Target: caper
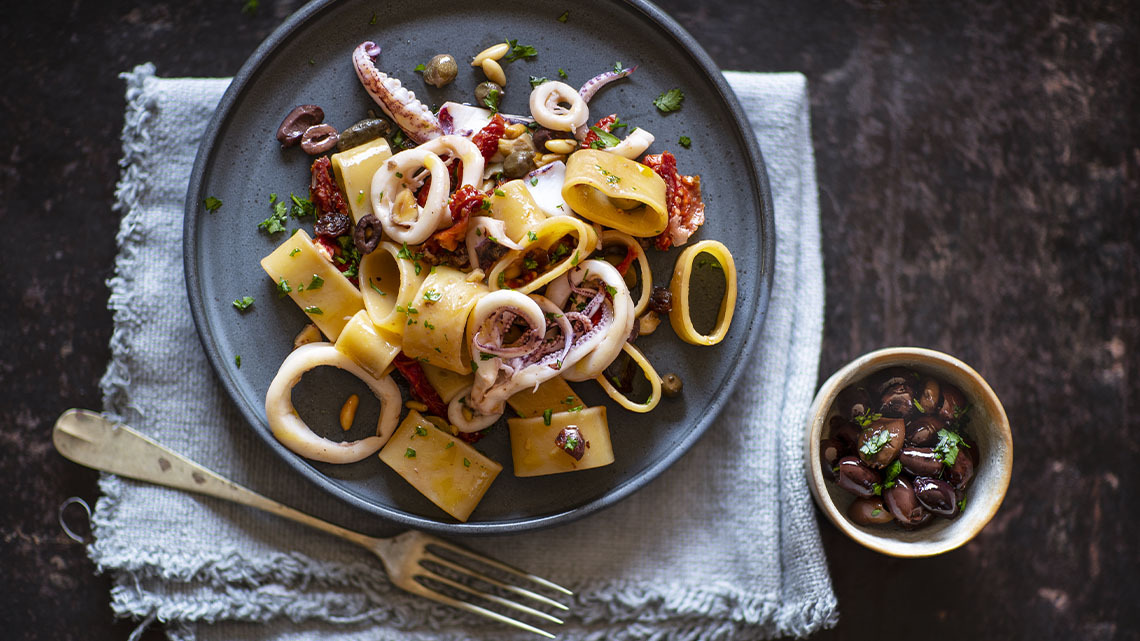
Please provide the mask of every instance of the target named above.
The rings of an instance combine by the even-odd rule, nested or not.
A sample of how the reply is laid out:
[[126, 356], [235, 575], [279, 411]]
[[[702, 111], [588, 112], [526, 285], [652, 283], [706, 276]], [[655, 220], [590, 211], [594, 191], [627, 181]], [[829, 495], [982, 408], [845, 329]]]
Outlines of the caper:
[[474, 93], [478, 106], [489, 108], [493, 110], [497, 110], [502, 99], [503, 95], [503, 87], [491, 81], [485, 81], [476, 86]]
[[448, 84], [455, 80], [457, 73], [457, 64], [455, 58], [449, 54], [438, 54], [432, 58], [427, 64], [423, 73], [423, 78], [425, 82], [438, 88]]
[[682, 392], [683, 384], [681, 379], [675, 373], [667, 373], [662, 379], [661, 385], [662, 393], [668, 397], [676, 397]]
[[343, 151], [350, 148], [362, 145], [376, 139], [387, 135], [391, 130], [391, 125], [387, 120], [376, 118], [369, 118], [357, 122], [341, 132], [337, 147], [338, 151]]
[[510, 179], [520, 178], [537, 168], [534, 158], [534, 152], [529, 150], [518, 150], [509, 154], [505, 160], [503, 166], [504, 175]]

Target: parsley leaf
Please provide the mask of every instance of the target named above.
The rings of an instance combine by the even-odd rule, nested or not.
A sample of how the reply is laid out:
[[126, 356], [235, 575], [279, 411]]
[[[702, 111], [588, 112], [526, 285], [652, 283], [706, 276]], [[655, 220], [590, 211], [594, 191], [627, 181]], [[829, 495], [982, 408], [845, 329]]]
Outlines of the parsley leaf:
[[442, 298], [442, 293], [438, 291], [433, 289], [429, 289], [423, 294], [423, 298], [427, 301], [432, 302], [437, 302]]
[[304, 311], [310, 314], [321, 315], [323, 314], [323, 310], [316, 306], [309, 306], [304, 308]]
[[465, 458], [464, 457], [463, 462], [464, 467], [470, 467], [471, 463], [469, 459]]
[[412, 448], [406, 448], [405, 455], [406, 458], [415, 458], [416, 456], [416, 451]]
[[887, 445], [891, 438], [891, 433], [886, 429], [880, 429], [873, 434], [859, 449], [860, 453], [868, 457], [874, 456]]
[[426, 65], [422, 63], [421, 63], [417, 65], [416, 66], [413, 71], [422, 73], [422, 72], [426, 71]]
[[510, 51], [504, 59], [509, 62], [519, 59], [529, 59], [537, 56], [537, 50], [533, 46], [517, 44], [517, 39], [507, 40], [510, 47]]
[[679, 139], [679, 144], [683, 147], [687, 149], [691, 148], [691, 141], [690, 137], [682, 135]]
[[618, 73], [622, 72], [624, 68], [623, 64], [620, 60], [614, 63], [613, 72]]
[[853, 419], [859, 426], [865, 428], [873, 422], [882, 418], [881, 413], [872, 413], [870, 409], [867, 409], [864, 414], [854, 416]]
[[244, 311], [248, 309], [254, 302], [254, 298], [249, 296], [245, 296], [240, 298], [233, 301], [233, 306], [240, 311]]
[[243, 6], [241, 10], [243, 14], [252, 16], [252, 15], [256, 14], [260, 6], [259, 0], [247, 0]]
[[543, 413], [543, 417], [544, 425], [550, 426], [552, 421], [552, 414], [553, 414], [552, 410], [548, 408]]
[[942, 461], [946, 466], [952, 466], [955, 462], [959, 453], [959, 447], [969, 447], [961, 437], [956, 433], [946, 429], [942, 429], [937, 432], [939, 440], [934, 449], [935, 457]]
[[656, 99], [653, 102], [657, 109], [665, 113], [676, 111], [680, 109], [684, 96], [683, 92], [678, 88], [674, 88], [663, 93]]
[[896, 485], [896, 480], [901, 472], [901, 461], [897, 458], [887, 469], [885, 478], [883, 484], [883, 489], [889, 489]]
[[240, 369], [241, 365], [242, 358], [241, 355], [235, 355], [234, 358], [235, 366]]
[[568, 79], [568, 74], [562, 68], [558, 68], [558, 76], [564, 79]]
[[562, 23], [566, 23], [568, 19], [570, 14], [570, 10], [565, 10], [557, 19], [558, 21]]
[[204, 204], [205, 208], [208, 212], [212, 213], [218, 210], [223, 204], [221, 200], [213, 196], [209, 196], [204, 200]]
[[620, 144], [621, 140], [617, 137], [610, 133], [595, 126], [592, 125], [588, 128], [597, 135], [604, 147], [614, 147]]
[[321, 277], [316, 274], [313, 274], [313, 277], [310, 283], [307, 287], [308, 290], [320, 289], [323, 285], [325, 281]]
[[277, 200], [277, 193], [272, 193], [270, 197], [270, 204], [272, 212], [269, 217], [258, 224], [258, 228], [266, 232], [270, 235], [281, 232], [286, 231], [285, 223], [287, 222], [287, 207], [285, 203]]
[[315, 216], [316, 211], [314, 205], [310, 200], [302, 199], [291, 193], [290, 198], [293, 204], [290, 210], [291, 215], [295, 218], [299, 219], [309, 216]]
[[276, 286], [279, 294], [279, 298], [284, 296], [292, 291], [292, 289], [285, 278], [283, 277], [279, 279], [279, 280]]
[[539, 77], [531, 75], [529, 79], [530, 84], [532, 87], [532, 89], [544, 83], [548, 82], [548, 78], [544, 77]]

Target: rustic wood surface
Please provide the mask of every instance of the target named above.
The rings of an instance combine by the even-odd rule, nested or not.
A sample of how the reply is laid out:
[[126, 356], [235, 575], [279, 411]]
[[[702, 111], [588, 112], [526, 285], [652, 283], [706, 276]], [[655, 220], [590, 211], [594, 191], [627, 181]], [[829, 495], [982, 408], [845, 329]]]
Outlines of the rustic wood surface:
[[[947, 351], [974, 365], [1002, 398], [1014, 429], [1016, 457], [1012, 484], [1001, 512], [973, 543], [937, 559], [891, 560], [856, 546], [821, 518], [820, 525], [842, 612], [838, 627], [817, 639], [878, 639], [893, 632], [933, 639], [1140, 639], [1140, 546], [1137, 542], [1140, 426], [1131, 396], [1140, 392], [1140, 283], [1140, 5], [1122, 0], [985, 2], [664, 0], [659, 4], [690, 30], [724, 69], [804, 72], [810, 81], [822, 213], [827, 295], [821, 378], [862, 352], [888, 345], [920, 345]], [[109, 357], [110, 313], [105, 309], [119, 217], [112, 211], [124, 101], [119, 72], [152, 60], [162, 76], [231, 76], [250, 53], [300, 3], [263, 0], [253, 16], [241, 13], [243, 0], [174, 3], [76, 2], [16, 3], [1, 22], [4, 144], [0, 149], [0, 217], [8, 231], [2, 242], [0, 290], [10, 319], [0, 325], [0, 434], [5, 452], [0, 457], [0, 637], [22, 639], [125, 640], [135, 624], [113, 619], [108, 604], [109, 583], [57, 525], [56, 508], [70, 495], [95, 501], [97, 474], [63, 460], [52, 449], [49, 432], [56, 415], [70, 406], [100, 408], [99, 380]], [[165, 638], [157, 625], [144, 638]]]

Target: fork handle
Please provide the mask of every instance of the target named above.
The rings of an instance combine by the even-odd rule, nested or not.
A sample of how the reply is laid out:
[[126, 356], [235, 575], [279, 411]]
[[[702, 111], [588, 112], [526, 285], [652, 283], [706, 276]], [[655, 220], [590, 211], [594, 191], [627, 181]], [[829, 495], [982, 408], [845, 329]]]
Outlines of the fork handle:
[[61, 455], [77, 463], [99, 470], [142, 481], [203, 494], [257, 508], [371, 548], [378, 540], [316, 518], [261, 495], [236, 483], [161, 445], [125, 425], [112, 422], [101, 414], [82, 409], [71, 409], [59, 416], [53, 430], [53, 443]]

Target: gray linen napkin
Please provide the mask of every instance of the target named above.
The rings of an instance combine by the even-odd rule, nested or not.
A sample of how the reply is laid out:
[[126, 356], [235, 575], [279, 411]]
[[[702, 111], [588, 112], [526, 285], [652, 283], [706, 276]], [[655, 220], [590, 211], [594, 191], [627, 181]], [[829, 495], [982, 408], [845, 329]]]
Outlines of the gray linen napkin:
[[[752, 639], [807, 634], [836, 622], [837, 608], [803, 476], [801, 427], [815, 387], [822, 327], [823, 289], [818, 207], [805, 78], [798, 74], [727, 73], [727, 78], [740, 97], [768, 163], [775, 204], [777, 244], [775, 284], [758, 357], [725, 411], [727, 420], [742, 429], [713, 429], [661, 478], [620, 504], [572, 524], [532, 534], [467, 541], [484, 552], [510, 550], [510, 561], [574, 588], [573, 616], [558, 634], [565, 639]], [[93, 561], [113, 578], [112, 607], [119, 616], [158, 617], [174, 639], [348, 639], [436, 640], [466, 638], [529, 639], [472, 616], [452, 612], [393, 588], [368, 552], [269, 515], [211, 499], [104, 475], [94, 517]], [[237, 481], [321, 517], [374, 533], [377, 527], [309, 486], [263, 449], [216, 383], [194, 332], [182, 281], [182, 205], [198, 142], [228, 79], [157, 79], [150, 64], [126, 74], [128, 107], [123, 134], [124, 155], [117, 207], [123, 216], [109, 306], [114, 312], [112, 359], [103, 381], [105, 410], [160, 442]], [[571, 560], [546, 552], [583, 539], [590, 542]]]

